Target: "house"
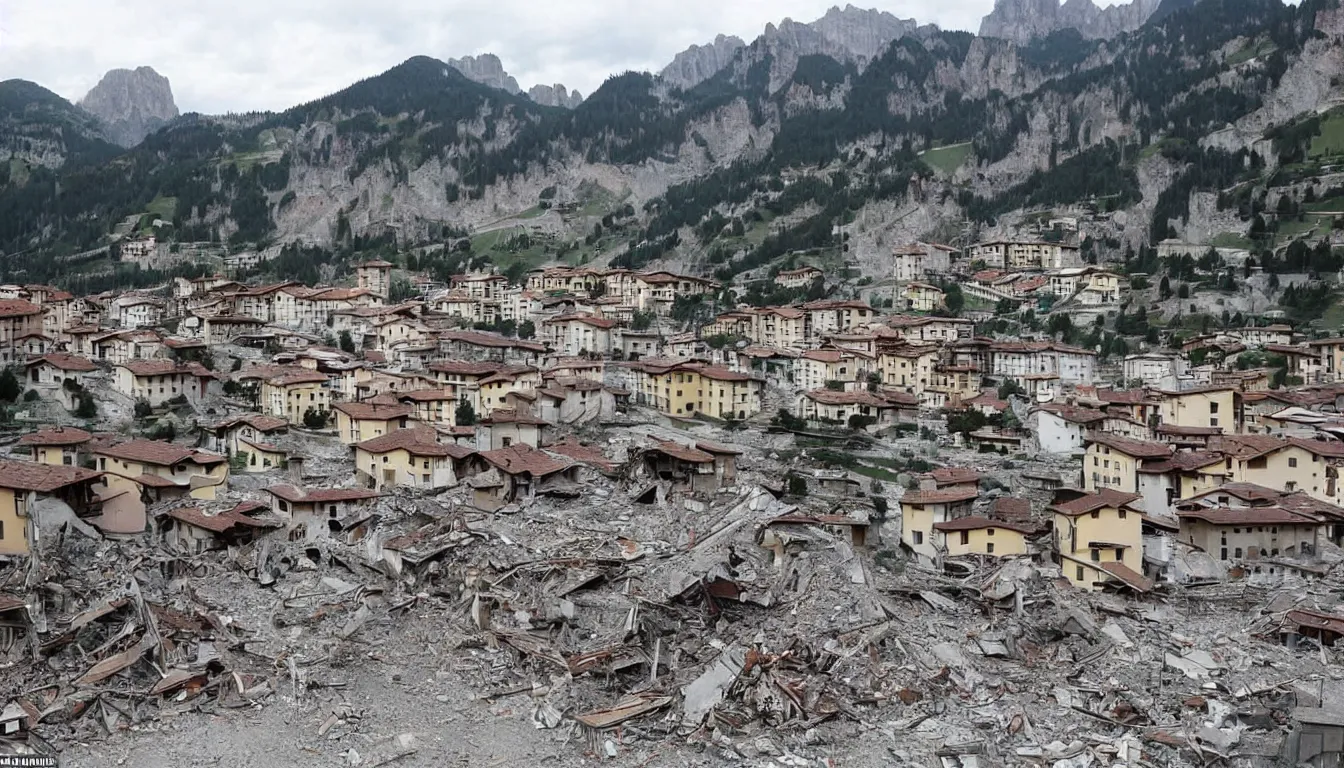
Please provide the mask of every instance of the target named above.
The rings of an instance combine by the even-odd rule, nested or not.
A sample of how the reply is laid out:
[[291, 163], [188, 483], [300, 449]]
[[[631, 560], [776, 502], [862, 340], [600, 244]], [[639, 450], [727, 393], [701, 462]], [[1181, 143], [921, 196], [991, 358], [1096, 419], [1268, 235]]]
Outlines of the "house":
[[395, 396], [400, 403], [412, 409], [411, 418], [427, 424], [449, 426], [456, 426], [456, 410], [462, 399], [456, 387], [448, 386], [438, 388], [418, 389], [401, 393]]
[[925, 389], [932, 380], [934, 368], [938, 363], [940, 355], [939, 347], [935, 345], [917, 345], [903, 343], [893, 346], [888, 344], [880, 349], [877, 360], [877, 370], [884, 386], [894, 388], [912, 395], [918, 399], [922, 398]]
[[269, 415], [286, 419], [289, 423], [303, 425], [305, 414], [311, 412], [327, 414], [331, 407], [329, 386], [330, 382], [328, 375], [312, 371], [299, 371], [286, 373], [263, 379], [260, 390], [260, 402], [263, 412]]
[[587, 315], [573, 314], [552, 318], [542, 322], [541, 333], [542, 339], [558, 353], [567, 356], [582, 356], [592, 354], [606, 356], [610, 354], [612, 349], [612, 329], [617, 325], [615, 320]]
[[747, 374], [692, 361], [666, 360], [644, 360], [624, 365], [636, 403], [652, 407], [665, 414], [676, 416], [691, 416], [698, 413], [723, 419], [747, 419], [760, 411], [764, 382]]
[[1160, 400], [1158, 415], [1160, 423], [1185, 427], [1220, 427], [1229, 434], [1241, 431], [1242, 422], [1242, 398], [1233, 386], [1207, 386], [1181, 390], [1161, 390], [1157, 393]]
[[863, 381], [864, 375], [872, 365], [872, 356], [846, 349], [830, 348], [805, 350], [794, 363], [795, 383], [804, 391], [820, 389], [827, 386], [828, 382], [850, 383]]
[[1182, 355], [1168, 353], [1149, 352], [1125, 356], [1123, 364], [1123, 379], [1131, 386], [1139, 386], [1170, 390], [1178, 389], [1182, 382], [1190, 379], [1188, 359]]
[[1316, 516], [1274, 506], [1214, 507], [1182, 503], [1176, 513], [1180, 521], [1180, 538], [1222, 561], [1247, 565], [1259, 572], [1258, 561], [1282, 557], [1302, 558], [1314, 557], [1323, 539], [1323, 521]]
[[385, 299], [389, 296], [391, 287], [391, 273], [394, 265], [389, 262], [381, 260], [370, 260], [355, 265], [357, 280], [357, 286]]
[[110, 306], [112, 317], [122, 328], [130, 329], [152, 327], [162, 322], [165, 312], [163, 301], [151, 297], [143, 296], [126, 295], [113, 300]]
[[825, 277], [823, 271], [809, 264], [795, 269], [778, 271], [773, 282], [778, 286], [791, 289], [806, 288], [810, 287], [815, 280]]
[[909, 342], [949, 342], [961, 339], [969, 339], [973, 334], [974, 322], [969, 319], [904, 315], [895, 315], [887, 320], [887, 324], [899, 333], [902, 338]]
[[816, 342], [825, 336], [845, 332], [862, 325], [867, 325], [876, 314], [875, 310], [863, 301], [855, 300], [835, 300], [829, 299], [805, 303], [800, 308], [806, 314], [808, 341]]
[[569, 424], [580, 424], [614, 417], [616, 413], [616, 399], [613, 391], [599, 381], [575, 377], [558, 377], [551, 380], [546, 387], [538, 391], [540, 417], [552, 423]]
[[354, 488], [329, 488], [304, 490], [287, 484], [281, 484], [266, 488], [272, 499], [271, 509], [278, 517], [288, 522], [289, 539], [312, 542], [342, 529], [341, 522], [349, 517], [360, 514], [371, 508], [381, 494], [373, 490]]
[[1167, 444], [1129, 439], [1100, 433], [1091, 433], [1085, 437], [1086, 448], [1083, 459], [1083, 487], [1091, 492], [1111, 491], [1136, 494], [1140, 492], [1139, 483], [1139, 467], [1143, 461], [1166, 461], [1172, 456], [1173, 448]]
[[1320, 500], [1333, 500], [1326, 490], [1334, 490], [1328, 482], [1326, 457], [1339, 457], [1339, 446], [1322, 442], [1318, 447], [1315, 441], [1278, 438], [1266, 435], [1224, 435], [1209, 438], [1209, 450], [1225, 456], [1224, 472], [1230, 481], [1253, 483], [1287, 492], [1300, 491]]
[[909, 310], [917, 312], [933, 312], [945, 305], [945, 291], [935, 286], [920, 282], [913, 282], [906, 285], [903, 293]]
[[369, 402], [347, 402], [334, 405], [338, 436], [345, 445], [352, 446], [408, 427], [413, 419], [414, 407], [406, 404], [380, 404]]
[[263, 320], [241, 314], [237, 315], [228, 315], [206, 316], [200, 318], [200, 336], [211, 346], [227, 345], [240, 336], [253, 332], [266, 324]]
[[79, 465], [86, 454], [86, 449], [93, 437], [90, 433], [80, 429], [69, 427], [56, 426], [43, 428], [19, 438], [18, 445], [32, 449], [34, 461], [44, 464], [70, 466]]
[[218, 489], [226, 487], [229, 471], [228, 457], [158, 441], [131, 439], [97, 443], [91, 449], [97, 470], [106, 474], [107, 485], [112, 492], [131, 491], [138, 498], [143, 488], [162, 498], [179, 494], [202, 500], [214, 500]]
[[494, 360], [499, 362], [529, 365], [536, 365], [547, 352], [546, 346], [540, 343], [510, 338], [497, 334], [480, 331], [444, 331], [439, 334], [439, 351], [444, 357], [456, 359], [473, 360]]
[[544, 420], [516, 410], [495, 409], [477, 425], [477, 450], [485, 451], [506, 448], [516, 444], [522, 444], [537, 448], [541, 446], [548, 436], [548, 429], [554, 425]]
[[1093, 351], [1054, 342], [1038, 342], [1004, 341], [990, 345], [989, 350], [992, 360], [991, 375], [1013, 379], [1026, 388], [1029, 394], [1033, 394], [1031, 380], [1039, 376], [1054, 376], [1063, 384], [1090, 384], [1096, 382], [1096, 360], [1097, 354]]
[[900, 501], [902, 517], [901, 541], [903, 545], [924, 561], [936, 562], [943, 553], [940, 547], [942, 535], [935, 537], [935, 525], [970, 516], [973, 503], [979, 496], [978, 487], [971, 488], [957, 487], [946, 489], [925, 489], [907, 490]]
[[241, 502], [224, 511], [212, 511], [197, 507], [182, 507], [166, 510], [160, 513], [159, 532], [170, 546], [177, 551], [189, 554], [198, 554], [204, 551], [248, 544], [266, 532], [281, 527], [280, 522], [256, 516], [258, 512], [268, 510], [267, 506], [258, 502]]
[[1033, 430], [1041, 450], [1047, 453], [1062, 455], [1071, 455], [1085, 451], [1085, 436], [1107, 418], [1101, 411], [1064, 404], [1050, 403], [1036, 407], [1029, 418], [1035, 421]]
[[991, 268], [1014, 270], [1053, 270], [1083, 267], [1079, 246], [1061, 243], [1038, 241], [1016, 241], [998, 240], [974, 244], [968, 250], [968, 257], [973, 263], [980, 262], [986, 267]]
[[31, 360], [26, 365], [28, 383], [38, 386], [66, 387], [78, 390], [84, 388], [86, 375], [97, 370], [97, 366], [90, 360], [82, 356], [66, 353], [51, 353]]
[[1105, 584], [1117, 583], [1139, 592], [1150, 591], [1153, 582], [1140, 574], [1143, 547], [1141, 510], [1133, 504], [1141, 497], [1136, 493], [1127, 493], [1109, 488], [1052, 505], [1050, 509], [1054, 514], [1054, 541], [1057, 558], [1064, 575], [1076, 588], [1093, 591]]
[[435, 432], [425, 427], [396, 430], [360, 443], [355, 446], [356, 477], [370, 488], [380, 490], [391, 487], [408, 487], [432, 490], [450, 487], [459, 481], [459, 463], [475, 452], [461, 445], [439, 443]]
[[685, 444], [677, 441], [652, 438], [651, 444], [638, 452], [634, 467], [640, 476], [656, 482], [668, 483], [671, 490], [690, 493], [713, 494], [721, 487], [735, 484], [736, 472], [736, 457], [741, 452], [731, 447], [702, 441]]
[[933, 524], [935, 547], [947, 556], [984, 555], [998, 557], [1028, 554], [1027, 536], [1035, 532], [1035, 528], [1029, 525], [988, 519], [984, 517], [970, 516]]
[[113, 386], [116, 391], [135, 400], [147, 402], [151, 406], [156, 407], [181, 399], [190, 402], [197, 402], [205, 396], [213, 374], [198, 364], [181, 364], [165, 360], [131, 360], [116, 364], [114, 369]]
[[244, 443], [270, 440], [288, 431], [288, 422], [276, 417], [249, 413], [231, 417], [213, 424], [204, 424], [198, 427], [201, 437], [200, 446], [206, 450], [231, 457], [248, 450]]
[[940, 467], [919, 476], [920, 488], [926, 490], [977, 490], [982, 476], [973, 469], [965, 467]]
[[59, 523], [58, 512], [72, 513], [79, 517], [87, 517], [98, 512], [99, 502], [94, 486], [101, 476], [99, 472], [77, 467], [22, 461], [0, 460], [0, 556], [9, 555], [26, 556], [39, 535], [33, 520], [47, 514], [53, 514], [52, 523]]
[[932, 275], [943, 275], [952, 271], [952, 259], [957, 250], [946, 246], [937, 244], [915, 243], [893, 248], [893, 258], [894, 278], [898, 283], [927, 280]]
[[527, 500], [540, 493], [563, 491], [568, 494], [578, 495], [578, 465], [565, 456], [536, 449], [522, 443], [510, 447], [479, 453], [473, 461], [483, 470], [470, 479], [473, 490], [473, 504], [480, 509], [492, 511], [511, 503]]
[[21, 362], [26, 358], [23, 348], [23, 339], [36, 334], [40, 335], [43, 328], [43, 309], [36, 304], [22, 299], [0, 299], [0, 364], [5, 364]]
[[913, 423], [918, 417], [918, 402], [914, 396], [895, 391], [873, 393], [865, 390], [838, 391], [827, 389], [816, 389], [800, 395], [797, 401], [796, 412], [800, 418], [811, 420], [843, 424], [847, 424], [856, 417], [867, 426], [887, 427], [904, 422]]

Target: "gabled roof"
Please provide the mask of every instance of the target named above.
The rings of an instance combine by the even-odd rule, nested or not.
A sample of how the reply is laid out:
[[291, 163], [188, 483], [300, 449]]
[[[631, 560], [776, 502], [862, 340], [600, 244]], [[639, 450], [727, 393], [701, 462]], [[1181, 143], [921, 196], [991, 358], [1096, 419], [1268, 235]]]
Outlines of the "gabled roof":
[[653, 437], [654, 443], [648, 450], [662, 453], [676, 459], [690, 463], [700, 464], [713, 462], [715, 458], [712, 454], [684, 444], [669, 440], [661, 440]]
[[1137, 440], [1100, 433], [1089, 433], [1085, 439], [1089, 442], [1099, 444], [1132, 457], [1147, 459], [1159, 459], [1171, 457], [1173, 451], [1171, 446], [1167, 444]]
[[324, 488], [303, 490], [287, 484], [279, 484], [264, 489], [269, 493], [290, 503], [328, 503], [365, 500], [375, 498], [381, 495], [378, 491], [356, 488]]
[[985, 529], [1003, 529], [1025, 534], [1033, 533], [1038, 529], [1029, 525], [998, 520], [992, 520], [988, 518], [975, 516], [957, 518], [950, 521], [933, 524], [933, 528], [938, 531], [947, 532], [965, 531]]
[[133, 439], [97, 445], [92, 450], [97, 454], [120, 459], [159, 466], [171, 466], [186, 462], [207, 465], [217, 464], [228, 460], [225, 456], [203, 452], [165, 442]]
[[1050, 413], [1070, 423], [1085, 425], [1104, 420], [1107, 416], [1103, 412], [1080, 407], [1054, 403], [1039, 405], [1038, 410]]
[[1107, 507], [1118, 509], [1122, 508], [1139, 510], [1129, 505], [1142, 497], [1138, 494], [1126, 493], [1109, 489], [1103, 489], [1064, 503], [1052, 505], [1049, 509], [1074, 518]]
[[284, 387], [301, 384], [326, 383], [330, 381], [330, 376], [314, 371], [284, 373], [267, 379], [266, 383], [271, 386]]
[[939, 488], [951, 485], [977, 484], [981, 478], [980, 472], [968, 467], [938, 467], [923, 476], [932, 479]]
[[21, 317], [39, 314], [42, 312], [42, 308], [31, 302], [20, 299], [0, 299], [0, 317]]
[[973, 500], [978, 498], [980, 494], [978, 487], [967, 488], [961, 487], [932, 490], [908, 490], [900, 500], [901, 504], [947, 504]]
[[278, 528], [280, 524], [274, 521], [258, 519], [248, 516], [245, 512], [255, 510], [255, 505], [243, 502], [231, 509], [217, 514], [210, 514], [200, 508], [192, 507], [179, 508], [167, 511], [167, 516], [198, 528], [216, 533], [223, 533], [237, 527], [260, 529], [259, 528]]
[[480, 457], [488, 463], [506, 474], [513, 475], [529, 474], [533, 477], [544, 477], [570, 468], [573, 464], [568, 458], [562, 459], [556, 458], [545, 452], [533, 448], [525, 444], [519, 443], [507, 448], [479, 453]]
[[615, 462], [605, 456], [600, 449], [595, 446], [582, 444], [573, 437], [567, 437], [565, 440], [545, 447], [546, 451], [563, 455], [583, 464], [593, 466], [605, 472], [614, 471], [617, 466]]
[[473, 452], [463, 446], [438, 443], [436, 432], [431, 429], [418, 429], [412, 428], [395, 430], [384, 435], [357, 444], [357, 448], [369, 453], [378, 454], [399, 450], [406, 450], [410, 455], [423, 456], [462, 458]]
[[28, 367], [44, 364], [49, 364], [63, 371], [84, 372], [97, 370], [96, 364], [84, 357], [68, 353], [54, 352], [27, 362]]
[[196, 371], [171, 361], [161, 360], [134, 359], [119, 364], [115, 367], [124, 368], [136, 376], [185, 375], [197, 375]]
[[521, 413], [515, 409], [495, 409], [482, 422], [488, 424], [513, 424], [537, 426], [551, 426], [550, 422], [525, 413]]
[[229, 429], [242, 425], [248, 425], [261, 432], [273, 432], [287, 429], [289, 425], [286, 420], [276, 417], [260, 414], [248, 413], [229, 418], [215, 424], [203, 427], [210, 430]]
[[79, 467], [59, 465], [51, 465], [37, 462], [0, 460], [0, 488], [46, 493], [68, 486], [93, 480], [101, 476], [101, 473]]
[[1177, 510], [1176, 515], [1182, 519], [1196, 519], [1215, 525], [1316, 525], [1321, 522], [1319, 518], [1273, 506], [1255, 506], [1243, 508], [1204, 508], [1194, 507]]
[[402, 404], [394, 405], [379, 404], [368, 402], [344, 402], [333, 405], [333, 409], [342, 413], [351, 419], [362, 420], [389, 420], [410, 416], [415, 411], [412, 406]]
[[18, 445], [41, 446], [71, 446], [83, 444], [93, 439], [91, 433], [72, 427], [54, 426], [56, 427], [45, 427], [35, 432], [23, 436], [18, 440]]

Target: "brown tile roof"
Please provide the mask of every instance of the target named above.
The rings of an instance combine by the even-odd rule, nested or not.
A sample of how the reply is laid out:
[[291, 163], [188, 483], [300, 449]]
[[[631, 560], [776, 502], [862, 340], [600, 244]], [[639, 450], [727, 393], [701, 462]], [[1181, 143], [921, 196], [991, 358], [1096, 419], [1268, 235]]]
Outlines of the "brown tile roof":
[[845, 354], [841, 350], [835, 349], [810, 349], [803, 352], [800, 356], [804, 359], [813, 360], [821, 362], [832, 363], [839, 362], [845, 358]]
[[18, 445], [45, 446], [70, 446], [79, 445], [90, 441], [92, 437], [91, 433], [72, 427], [54, 426], [56, 427], [45, 427], [35, 432], [25, 435], [18, 441]]
[[1224, 454], [1205, 451], [1179, 451], [1166, 458], [1154, 461], [1146, 460], [1138, 467], [1139, 472], [1147, 474], [1158, 474], [1173, 471], [1192, 471], [1202, 469], [1215, 464], [1222, 464], [1225, 460]]
[[1089, 433], [1086, 439], [1091, 442], [1099, 444], [1133, 457], [1149, 459], [1169, 458], [1173, 452], [1171, 446], [1167, 444], [1137, 440], [1100, 433]]
[[543, 344], [516, 339], [509, 339], [501, 335], [475, 331], [445, 331], [440, 335], [441, 340], [459, 342], [477, 346], [496, 348], [515, 348], [538, 352], [545, 352], [547, 348]]
[[198, 508], [191, 507], [168, 510], [167, 516], [192, 526], [216, 533], [224, 533], [236, 527], [259, 528], [270, 528], [279, 527], [278, 523], [272, 521], [255, 519], [244, 513], [245, 507], [241, 505], [224, 512], [209, 514]]
[[456, 391], [451, 388], [430, 388], [400, 393], [397, 395], [398, 399], [404, 401], [425, 402], [448, 401], [454, 401], [458, 399]]
[[514, 409], [495, 409], [484, 419], [484, 423], [495, 424], [516, 424], [540, 426], [551, 426], [550, 422], [518, 411]]
[[1133, 590], [1140, 592], [1147, 592], [1153, 589], [1155, 582], [1131, 569], [1122, 563], [1110, 561], [1099, 564], [1100, 568]]
[[1206, 436], [1221, 435], [1223, 431], [1221, 427], [1199, 427], [1162, 424], [1155, 429], [1156, 433], [1160, 434], [1176, 436]]
[[1232, 385], [1206, 385], [1187, 389], [1177, 390], [1158, 389], [1157, 393], [1162, 396], [1167, 397], [1178, 397], [1197, 394], [1205, 394], [1223, 392], [1234, 392], [1238, 389]]
[[1289, 442], [1314, 454], [1331, 458], [1344, 458], [1344, 441], [1297, 438], [1288, 438]]
[[716, 366], [704, 366], [699, 369], [700, 374], [706, 378], [718, 381], [739, 382], [751, 381], [752, 377], [746, 374], [737, 372], [724, 368]]
[[1268, 435], [1223, 435], [1213, 437], [1209, 440], [1208, 447], [1212, 450], [1220, 451], [1232, 457], [1240, 459], [1249, 459], [1261, 456], [1290, 446], [1290, 442], [1284, 439]]
[[616, 462], [608, 459], [597, 446], [585, 445], [571, 437], [567, 437], [565, 440], [545, 447], [546, 451], [557, 453], [568, 457], [580, 463], [591, 465], [605, 472], [614, 471], [617, 466]]
[[66, 353], [57, 352], [48, 354], [28, 362], [28, 367], [46, 363], [64, 371], [85, 372], [96, 370], [97, 366], [87, 358], [77, 355]]
[[980, 494], [978, 487], [974, 488], [959, 487], [934, 490], [908, 490], [901, 499], [902, 504], [946, 504], [973, 500], [978, 498]]
[[992, 518], [1009, 522], [1025, 523], [1031, 520], [1031, 503], [1028, 499], [1005, 496], [1001, 496], [994, 501], [991, 514]]
[[1147, 392], [1141, 389], [1129, 390], [1116, 390], [1104, 388], [1098, 388], [1095, 392], [1095, 398], [1099, 401], [1106, 404], [1143, 404], [1147, 398]]
[[978, 483], [981, 476], [976, 470], [966, 467], [940, 467], [928, 472], [925, 476], [933, 480], [938, 487], [971, 483]]
[[281, 418], [259, 414], [242, 414], [205, 427], [210, 430], [227, 429], [246, 424], [262, 432], [269, 432], [285, 430], [289, 427], [288, 422]]
[[134, 376], [150, 376], [180, 374], [188, 374], [195, 375], [195, 372], [174, 362], [165, 360], [154, 360], [136, 359], [117, 364], [117, 367], [128, 369]]
[[1198, 519], [1214, 525], [1318, 525], [1321, 521], [1314, 516], [1285, 509], [1275, 506], [1262, 507], [1232, 508], [1196, 508], [1180, 509], [1176, 513], [1180, 519]]
[[419, 428], [399, 429], [357, 444], [356, 448], [370, 453], [379, 454], [397, 450], [404, 450], [413, 455], [424, 456], [461, 458], [470, 453], [458, 455], [466, 447], [437, 443], [437, 434], [433, 429]]
[[856, 391], [837, 391], [825, 389], [817, 389], [806, 392], [806, 397], [815, 402], [830, 405], [859, 405], [880, 408], [890, 408], [899, 406], [885, 397], [864, 390]]
[[0, 299], [0, 317], [21, 317], [39, 314], [43, 311], [38, 305], [22, 299]]
[[275, 496], [291, 503], [323, 503], [365, 500], [375, 498], [382, 494], [371, 489], [348, 488], [324, 488], [304, 490], [287, 484], [279, 484], [264, 489]]
[[707, 452], [699, 450], [693, 446], [689, 446], [670, 440], [661, 440], [657, 438], [652, 438], [654, 443], [649, 450], [663, 453], [673, 458], [686, 462], [699, 464], [704, 463], [710, 463], [714, 461], [714, 456]]
[[324, 383], [329, 381], [329, 377], [325, 374], [306, 371], [302, 372], [285, 373], [268, 379], [267, 383], [272, 386], [279, 386], [281, 387], [299, 384], [314, 383]]
[[415, 411], [412, 406], [402, 404], [392, 405], [377, 404], [369, 402], [345, 402], [334, 405], [333, 409], [342, 413], [352, 419], [361, 420], [389, 420], [410, 416]]
[[1009, 530], [1024, 534], [1029, 534], [1035, 532], [1036, 528], [1029, 525], [1008, 522], [975, 516], [957, 518], [947, 522], [937, 523], [932, 527], [936, 530], [945, 532], [966, 531], [992, 528]]
[[1104, 420], [1106, 416], [1103, 412], [1090, 409], [1062, 404], [1050, 403], [1039, 406], [1039, 410], [1051, 413], [1066, 421], [1077, 424], [1089, 424]]
[[160, 441], [131, 439], [119, 442], [105, 443], [97, 445], [92, 449], [94, 453], [120, 459], [159, 466], [171, 466], [188, 461], [198, 464], [209, 465], [227, 461], [226, 457]]
[[102, 475], [98, 472], [78, 467], [58, 465], [50, 465], [35, 462], [0, 460], [0, 488], [48, 493], [60, 488], [79, 483], [94, 480]]
[[699, 439], [695, 443], [695, 447], [699, 450], [713, 454], [724, 455], [740, 455], [744, 452], [735, 446]]
[[1102, 489], [1094, 493], [1063, 503], [1053, 505], [1049, 508], [1067, 516], [1078, 516], [1107, 507], [1137, 509], [1129, 506], [1135, 501], [1142, 497], [1138, 494], [1126, 493], [1109, 489]]
[[523, 444], [517, 444], [507, 448], [479, 453], [482, 459], [509, 475], [528, 474], [534, 477], [541, 477], [565, 470], [574, 465], [567, 459], [557, 459], [544, 452]]
[[566, 315], [544, 320], [544, 324], [558, 324], [568, 322], [577, 322], [588, 325], [600, 329], [608, 330], [616, 326], [616, 321], [611, 319], [601, 318], [589, 315]]

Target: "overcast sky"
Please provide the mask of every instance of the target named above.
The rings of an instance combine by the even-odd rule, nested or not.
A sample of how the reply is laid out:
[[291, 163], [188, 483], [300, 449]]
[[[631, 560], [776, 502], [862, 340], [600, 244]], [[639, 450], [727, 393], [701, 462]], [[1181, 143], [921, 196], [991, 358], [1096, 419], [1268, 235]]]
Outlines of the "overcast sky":
[[[716, 33], [735, 34], [749, 42], [769, 23], [787, 17], [806, 22], [820, 17], [836, 0], [495, 0], [205, 0], [201, 2], [165, 2], [161, 0], [0, 0], [0, 79], [20, 78], [34, 81], [75, 102], [110, 69], [148, 65], [169, 78], [181, 111], [219, 112], [282, 109], [317, 98], [389, 68], [416, 54], [443, 59], [493, 51], [525, 89], [536, 83], [562, 83], [587, 95], [609, 75], [630, 69], [658, 71], [685, 47], [710, 41]], [[859, 4], [946, 28], [975, 30], [994, 0], [915, 1], [871, 0]]]

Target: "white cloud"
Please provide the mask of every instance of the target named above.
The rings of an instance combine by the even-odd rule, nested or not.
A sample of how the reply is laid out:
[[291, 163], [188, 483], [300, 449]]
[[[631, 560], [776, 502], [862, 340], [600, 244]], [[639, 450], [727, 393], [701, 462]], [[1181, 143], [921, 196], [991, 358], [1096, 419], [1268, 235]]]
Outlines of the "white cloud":
[[[628, 69], [657, 71], [688, 45], [709, 42], [718, 32], [753, 40], [767, 23], [790, 17], [803, 22], [819, 18], [834, 1], [820, 0], [648, 0], [566, 0], [544, 3], [533, 0], [494, 0], [487, 4], [458, 0], [234, 0], [228, 2], [164, 3], [158, 0], [39, 0], [7, 3], [0, 13], [0, 74], [35, 81], [74, 101], [81, 97], [108, 69], [149, 65], [170, 79], [178, 105], [184, 111], [218, 112], [281, 109], [325, 95], [417, 55], [445, 58], [489, 52], [499, 55], [508, 71], [526, 88], [535, 83], [561, 83], [589, 94], [608, 76]], [[896, 5], [892, 0], [883, 0], [876, 5], [899, 16], [952, 29], [975, 29], [992, 0], [960, 0]]]

